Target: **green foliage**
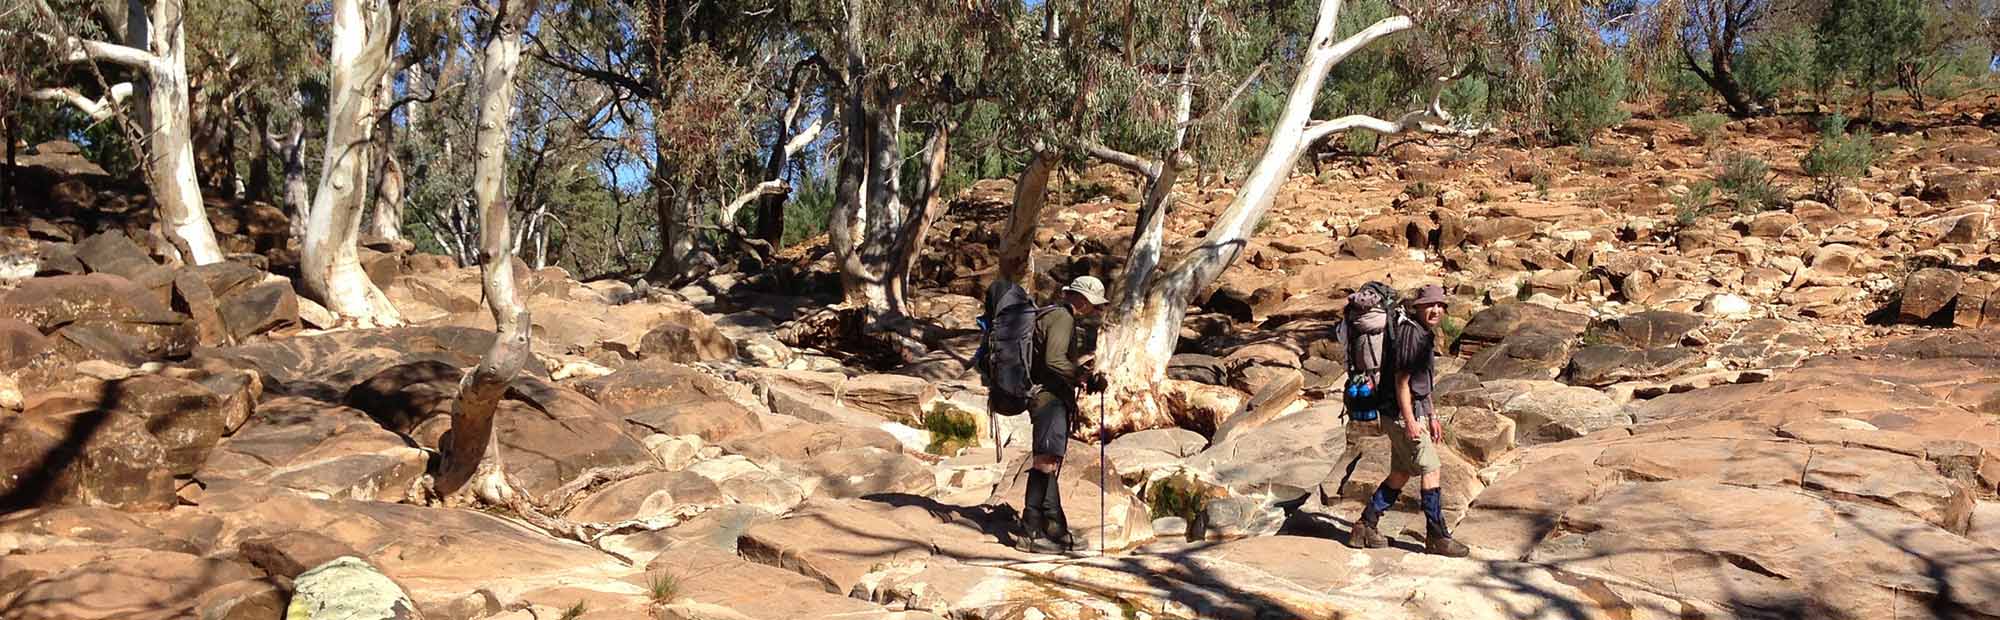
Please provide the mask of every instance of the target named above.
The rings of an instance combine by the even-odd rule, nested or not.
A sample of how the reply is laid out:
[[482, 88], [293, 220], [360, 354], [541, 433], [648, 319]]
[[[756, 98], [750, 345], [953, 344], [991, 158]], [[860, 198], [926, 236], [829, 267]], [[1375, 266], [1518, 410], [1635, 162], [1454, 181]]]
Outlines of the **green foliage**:
[[1445, 316], [1438, 327], [1445, 338], [1444, 346], [1448, 349], [1462, 336], [1465, 325], [1465, 321], [1459, 318], [1450, 316]]
[[1424, 199], [1431, 198], [1440, 192], [1439, 188], [1425, 181], [1416, 181], [1405, 186], [1403, 193], [1408, 196], [1414, 199]]
[[1729, 119], [1726, 115], [1710, 112], [1700, 112], [1687, 117], [1685, 121], [1693, 135], [1706, 146], [1712, 147], [1717, 144]]
[[1726, 157], [1715, 180], [1715, 186], [1728, 195], [1738, 211], [1749, 212], [1759, 211], [1776, 206], [1782, 198], [1782, 192], [1771, 183], [1774, 176], [1767, 163], [1758, 158], [1737, 153]]
[[1694, 114], [1708, 110], [1712, 103], [1712, 91], [1701, 78], [1680, 63], [1669, 63], [1662, 71], [1665, 77], [1659, 78], [1662, 83], [1660, 90], [1664, 93], [1663, 110], [1667, 115], [1680, 116]]
[[1675, 219], [1674, 223], [1676, 228], [1688, 228], [1700, 217], [1708, 213], [1715, 194], [1715, 183], [1707, 181], [1700, 181], [1689, 187], [1689, 191], [1674, 200], [1675, 210]]
[[923, 417], [923, 428], [931, 433], [931, 441], [927, 449], [928, 453], [948, 456], [956, 455], [960, 449], [977, 445], [977, 422], [970, 414], [960, 411], [932, 410]]
[[825, 232], [837, 202], [833, 180], [829, 178], [804, 181], [785, 204], [784, 233], [781, 244], [786, 247], [794, 246]]
[[587, 606], [585, 601], [579, 600], [564, 611], [558, 620], [576, 620], [588, 611]]
[[1803, 91], [1823, 82], [1824, 76], [1817, 66], [1815, 55], [1816, 38], [1809, 29], [1801, 26], [1761, 33], [1748, 43], [1747, 49], [1738, 56], [1736, 63], [1738, 80], [1751, 99], [1768, 104], [1777, 101], [1787, 93]]
[[1627, 63], [1617, 53], [1589, 49], [1580, 41], [1567, 37], [1558, 37], [1543, 48], [1542, 60], [1549, 93], [1545, 119], [1553, 136], [1561, 143], [1591, 145], [1600, 131], [1625, 120], [1630, 115], [1619, 106], [1630, 94]]
[[1816, 193], [1823, 197], [1830, 196], [1833, 190], [1865, 175], [1875, 156], [1871, 136], [1866, 130], [1850, 133], [1845, 130], [1846, 118], [1836, 114], [1823, 119], [1819, 137], [1813, 146], [1799, 162], [1806, 175], [1814, 179]]
[[657, 603], [668, 603], [679, 597], [681, 584], [679, 577], [670, 570], [648, 574], [648, 583], [651, 600]]
[[1173, 476], [1158, 481], [1146, 490], [1145, 500], [1154, 519], [1171, 516], [1181, 517], [1191, 524], [1205, 508], [1207, 500], [1199, 483], [1182, 476]]

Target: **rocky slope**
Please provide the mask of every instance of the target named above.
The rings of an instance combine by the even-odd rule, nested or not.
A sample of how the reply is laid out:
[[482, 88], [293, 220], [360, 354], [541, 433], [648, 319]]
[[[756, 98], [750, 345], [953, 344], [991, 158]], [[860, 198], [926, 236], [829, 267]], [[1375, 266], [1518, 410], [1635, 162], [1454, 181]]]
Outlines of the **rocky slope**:
[[[1722, 147], [1699, 146], [1678, 122], [1632, 120], [1592, 151], [1398, 148], [1382, 158], [1295, 177], [1259, 239], [1187, 321], [1165, 391], [1185, 427], [1125, 434], [1104, 448], [1078, 443], [1061, 479], [1072, 523], [1099, 553], [1073, 558], [1019, 554], [1005, 543], [1022, 485], [1024, 420], [987, 417], [977, 380], [963, 369], [1007, 183], [984, 181], [956, 201], [920, 268], [927, 353], [910, 362], [869, 354], [824, 304], [824, 250], [798, 247], [767, 274], [721, 274], [674, 292], [575, 280], [558, 270], [518, 270], [533, 316], [537, 362], [510, 386], [497, 424], [508, 470], [532, 497], [585, 527], [581, 536], [555, 537], [508, 514], [428, 506], [422, 488], [460, 378], [492, 339], [473, 268], [379, 244], [365, 266], [414, 326], [329, 333], [324, 311], [295, 293], [283, 252], [264, 247], [285, 223], [258, 205], [210, 205], [237, 259], [196, 269], [164, 265], [130, 194], [47, 169], [46, 209], [6, 225], [0, 319], [0, 618], [280, 618], [288, 605], [320, 608], [322, 617], [531, 618], [1690, 618], [2000, 618], [2000, 298], [1992, 174], [2000, 139], [1973, 121], [1880, 138], [1889, 157], [1856, 189], [1758, 212], [1676, 213], [1672, 197], [1710, 175], [1724, 147], [1772, 161], [1780, 184], [1797, 183], [1804, 121], [1766, 118], [1730, 126]], [[1395, 547], [1361, 552], [1340, 545], [1359, 501], [1386, 470], [1386, 439], [1339, 415], [1340, 352], [1325, 339], [1343, 291], [1368, 280], [1446, 283], [1454, 292], [1439, 400], [1451, 422], [1445, 455], [1448, 511], [1474, 559], [1417, 555], [1421, 521], [1405, 506], [1384, 521]], [[1036, 255], [1042, 285], [1115, 268], [1133, 223], [1130, 180], [1093, 169], [1047, 212]], [[1168, 227], [1185, 241], [1228, 201], [1228, 191], [1185, 187]]]

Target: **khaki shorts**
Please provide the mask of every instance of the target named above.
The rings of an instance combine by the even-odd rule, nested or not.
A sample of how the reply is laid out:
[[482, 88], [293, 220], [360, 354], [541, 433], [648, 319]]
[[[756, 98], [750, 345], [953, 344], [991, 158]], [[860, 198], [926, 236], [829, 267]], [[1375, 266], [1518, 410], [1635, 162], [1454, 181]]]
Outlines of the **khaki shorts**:
[[1441, 463], [1430, 434], [1426, 417], [1415, 418], [1419, 426], [1419, 439], [1412, 440], [1403, 427], [1400, 416], [1385, 411], [1381, 417], [1383, 431], [1389, 436], [1392, 449], [1392, 471], [1414, 476], [1419, 476], [1441, 470]]

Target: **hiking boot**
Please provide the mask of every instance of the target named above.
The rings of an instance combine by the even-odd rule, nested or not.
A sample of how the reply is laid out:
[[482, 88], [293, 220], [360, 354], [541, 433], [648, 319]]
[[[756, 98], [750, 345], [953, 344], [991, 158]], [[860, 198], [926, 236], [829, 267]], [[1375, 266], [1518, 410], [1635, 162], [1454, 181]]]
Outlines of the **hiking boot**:
[[1425, 545], [1425, 553], [1456, 558], [1468, 557], [1470, 552], [1468, 547], [1449, 536], [1427, 535]]
[[1385, 548], [1389, 544], [1387, 538], [1383, 535], [1370, 523], [1363, 521], [1357, 521], [1353, 526], [1347, 541], [1347, 546], [1354, 548]]

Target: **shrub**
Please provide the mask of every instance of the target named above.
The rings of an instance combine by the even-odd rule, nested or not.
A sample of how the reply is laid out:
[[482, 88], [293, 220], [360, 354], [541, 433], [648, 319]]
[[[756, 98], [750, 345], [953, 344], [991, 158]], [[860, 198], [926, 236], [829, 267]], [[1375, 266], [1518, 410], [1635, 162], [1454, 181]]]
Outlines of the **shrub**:
[[1782, 194], [1771, 182], [1774, 176], [1768, 164], [1755, 157], [1738, 154], [1732, 154], [1723, 161], [1722, 169], [1716, 178], [1715, 185], [1730, 195], [1732, 202], [1739, 211], [1758, 211], [1777, 205]]
[[1719, 141], [1724, 127], [1729, 120], [1726, 115], [1712, 112], [1700, 112], [1689, 116], [1684, 120], [1695, 137], [1706, 146], [1713, 146]]
[[1178, 475], [1162, 479], [1147, 490], [1145, 498], [1153, 518], [1173, 516], [1181, 517], [1192, 524], [1205, 507], [1207, 500], [1198, 483]]
[[1666, 76], [1663, 80], [1663, 111], [1670, 116], [1683, 116], [1703, 111], [1709, 107], [1711, 90], [1697, 75], [1687, 69], [1679, 63], [1669, 63]]
[[1823, 119], [1819, 137], [1814, 145], [1801, 160], [1801, 166], [1806, 175], [1814, 179], [1816, 193], [1823, 197], [1829, 197], [1834, 190], [1865, 175], [1874, 158], [1872, 138], [1866, 130], [1851, 133], [1845, 132], [1846, 118], [1836, 114]]
[[949, 456], [955, 455], [960, 448], [971, 446], [977, 443], [977, 423], [970, 414], [954, 411], [935, 410], [923, 416], [923, 427], [931, 433], [931, 441], [927, 449], [929, 453]]
[[1715, 186], [1712, 182], [1704, 181], [1693, 185], [1687, 193], [1675, 199], [1675, 227], [1684, 228], [1691, 226], [1701, 216], [1707, 213], [1713, 198]]
[[653, 573], [648, 576], [649, 589], [652, 601], [659, 603], [669, 603], [679, 596], [680, 582], [678, 576], [670, 572]]
[[1544, 49], [1543, 67], [1550, 86], [1546, 111], [1548, 124], [1555, 138], [1562, 143], [1590, 145], [1598, 133], [1625, 120], [1629, 116], [1620, 106], [1630, 93], [1627, 65], [1621, 56], [1591, 52], [1573, 40], [1559, 39]]

